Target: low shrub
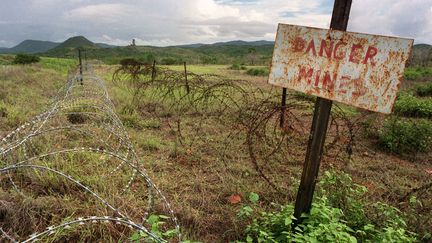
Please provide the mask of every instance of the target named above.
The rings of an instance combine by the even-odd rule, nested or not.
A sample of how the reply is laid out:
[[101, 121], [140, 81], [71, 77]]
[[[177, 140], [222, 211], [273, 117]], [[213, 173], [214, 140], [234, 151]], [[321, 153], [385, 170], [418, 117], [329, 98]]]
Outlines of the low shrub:
[[20, 54], [16, 55], [13, 61], [14, 64], [27, 64], [36, 63], [40, 61], [40, 58], [38, 56], [25, 54]]
[[404, 78], [408, 80], [415, 80], [421, 77], [422, 76], [421, 73], [413, 69], [406, 69], [404, 74]]
[[428, 84], [420, 85], [416, 87], [416, 94], [419, 96], [424, 97], [428, 96], [432, 96], [432, 83], [430, 83]]
[[414, 121], [392, 118], [385, 121], [382, 129], [378, 132], [379, 136], [379, 144], [384, 148], [393, 153], [400, 154], [410, 154], [420, 152], [424, 152], [430, 149], [432, 141], [432, 122], [425, 120], [418, 120]]
[[409, 117], [432, 118], [432, 98], [419, 98], [414, 96], [410, 94], [400, 94], [397, 99], [394, 106], [394, 110], [397, 114]]
[[229, 67], [229, 69], [236, 70], [245, 70], [247, 69], [243, 64], [235, 63], [233, 64]]
[[[293, 231], [294, 209], [292, 205], [281, 206], [279, 211], [273, 212], [261, 212], [258, 217], [253, 218], [251, 223], [246, 230], [247, 235], [246, 242], [415, 242], [417, 235], [407, 230], [407, 225], [402, 214], [398, 209], [383, 203], [376, 203], [370, 206], [363, 196], [366, 191], [365, 187], [353, 183], [349, 175], [342, 173], [326, 172], [320, 183], [320, 194], [314, 199], [313, 206], [310, 213], [304, 216], [303, 221]], [[366, 206], [372, 212], [370, 215], [366, 213]], [[339, 204], [341, 208], [334, 206]], [[373, 216], [379, 214], [379, 218]]]
[[431, 77], [432, 75], [432, 68], [428, 67], [417, 67], [415, 68], [407, 68], [404, 73], [404, 78], [408, 80], [416, 80], [427, 77]]
[[249, 75], [256, 76], [267, 76], [269, 73], [268, 69], [264, 68], [251, 68], [249, 69], [248, 69], [246, 73]]

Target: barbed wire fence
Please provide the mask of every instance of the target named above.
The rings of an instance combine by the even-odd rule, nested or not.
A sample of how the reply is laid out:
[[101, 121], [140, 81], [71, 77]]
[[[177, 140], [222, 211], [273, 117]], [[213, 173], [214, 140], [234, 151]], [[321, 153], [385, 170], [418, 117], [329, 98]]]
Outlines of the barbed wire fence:
[[[167, 199], [152, 181], [143, 166], [120, 119], [115, 112], [103, 80], [95, 75], [90, 65], [86, 64], [84, 74], [81, 78], [78, 72], [70, 76], [67, 83], [61, 90], [48, 109], [11, 132], [0, 141], [0, 186], [2, 197], [0, 197], [0, 239], [15, 242], [30, 242], [52, 237], [65, 240], [68, 232], [79, 235], [80, 227], [92, 227], [96, 225], [107, 230], [115, 230], [120, 240], [128, 239], [133, 231], [139, 232], [156, 242], [168, 242], [152, 230], [147, 220], [150, 214], [165, 215], [167, 219], [163, 227], [175, 232], [177, 242], [182, 240], [178, 221]], [[43, 197], [52, 195], [61, 197], [58, 203], [67, 205], [69, 200], [78, 201], [80, 205], [91, 207], [91, 210], [74, 210], [63, 207], [60, 214], [51, 213], [48, 217], [42, 213], [30, 215], [15, 209], [29, 198]], [[143, 207], [127, 206], [128, 202], [132, 202]]]

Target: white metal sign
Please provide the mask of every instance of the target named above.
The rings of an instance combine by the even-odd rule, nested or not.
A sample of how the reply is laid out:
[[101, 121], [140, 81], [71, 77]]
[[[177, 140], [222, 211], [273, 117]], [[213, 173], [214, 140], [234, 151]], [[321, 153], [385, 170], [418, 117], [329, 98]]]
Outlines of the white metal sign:
[[385, 113], [391, 113], [393, 105], [400, 82], [403, 76], [404, 69], [413, 45], [413, 40], [409, 39], [348, 32], [291, 25], [279, 24], [274, 49], [271, 69], [269, 77], [269, 83], [275, 85], [336, 101], [374, 111]]

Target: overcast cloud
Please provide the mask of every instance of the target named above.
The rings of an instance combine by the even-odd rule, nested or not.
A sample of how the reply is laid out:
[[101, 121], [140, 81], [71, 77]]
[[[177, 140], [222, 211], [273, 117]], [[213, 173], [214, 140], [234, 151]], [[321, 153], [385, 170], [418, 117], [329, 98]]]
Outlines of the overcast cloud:
[[[138, 45], [156, 45], [161, 46], [196, 43], [210, 43], [231, 40], [274, 40], [277, 23], [285, 23], [328, 28], [333, 4], [332, 0], [124, 0], [120, 1], [108, 0], [0, 0], [0, 46], [11, 47], [26, 39], [47, 40], [60, 42], [72, 36], [83, 35], [93, 41], [119, 45], [128, 45], [134, 37]], [[432, 43], [432, 0], [354, 0], [348, 29], [352, 31], [414, 38], [417, 43]]]

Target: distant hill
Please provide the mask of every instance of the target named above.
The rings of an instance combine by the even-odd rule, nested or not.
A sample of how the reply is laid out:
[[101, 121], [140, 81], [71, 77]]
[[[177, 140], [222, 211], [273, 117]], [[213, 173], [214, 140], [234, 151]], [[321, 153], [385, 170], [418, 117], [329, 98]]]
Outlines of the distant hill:
[[267, 41], [263, 40], [257, 41], [250, 41], [234, 40], [236, 41], [219, 42], [211, 44], [196, 43], [194, 44], [180, 45], [174, 46], [172, 47], [189, 48], [198, 48], [204, 46], [255, 46], [270, 45], [274, 45], [274, 41]]
[[77, 37], [72, 37], [68, 39], [64, 42], [58, 45], [55, 49], [59, 49], [76, 48], [99, 48], [96, 44], [87, 39], [83, 36], [75, 36]]
[[103, 48], [114, 48], [119, 46], [117, 46], [104, 43], [95, 43], [98, 47]]
[[270, 45], [274, 45], [274, 41], [267, 41], [263, 40], [257, 41], [250, 41], [234, 40], [236, 41], [221, 42], [215, 43], [211, 45], [221, 46], [228, 45], [245, 46], [255, 46]]
[[75, 57], [77, 54], [77, 50], [80, 49], [92, 50], [93, 49], [101, 49], [101, 47], [87, 39], [83, 36], [75, 36], [77, 37], [72, 37], [68, 39], [54, 48], [44, 53], [44, 55], [60, 57]]
[[432, 66], [432, 45], [424, 44], [416, 44], [415, 46], [414, 44], [412, 51], [408, 64], [411, 66]]
[[52, 42], [48, 41], [30, 40], [25, 40], [16, 46], [11, 48], [0, 48], [0, 52], [3, 53], [11, 53], [15, 54], [16, 53], [31, 53], [29, 54], [40, 53], [45, 52], [59, 45], [59, 43]]

